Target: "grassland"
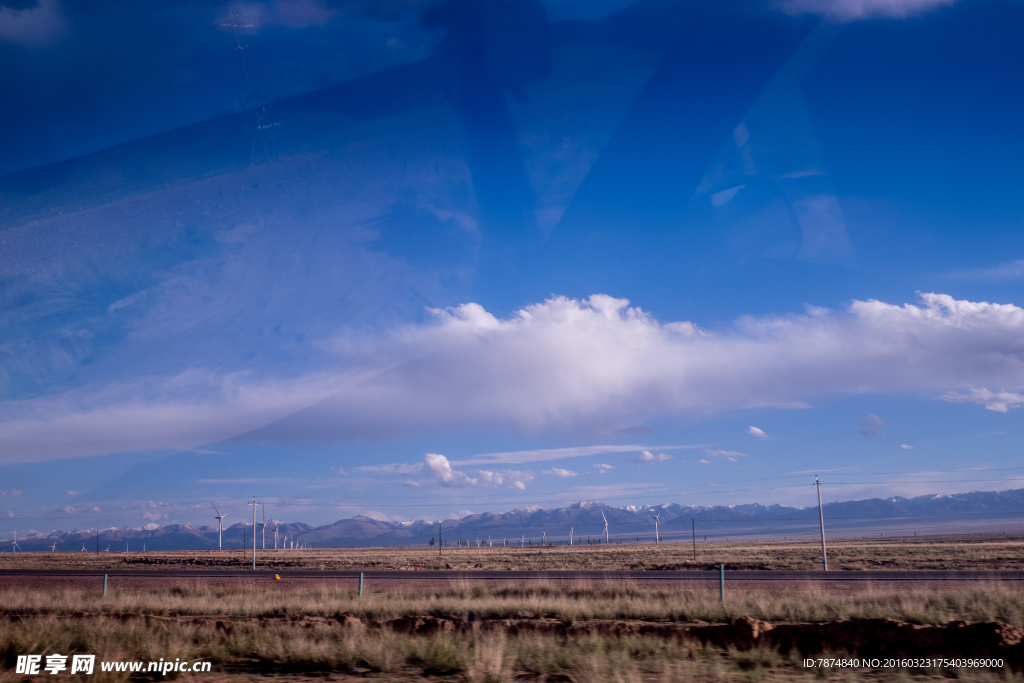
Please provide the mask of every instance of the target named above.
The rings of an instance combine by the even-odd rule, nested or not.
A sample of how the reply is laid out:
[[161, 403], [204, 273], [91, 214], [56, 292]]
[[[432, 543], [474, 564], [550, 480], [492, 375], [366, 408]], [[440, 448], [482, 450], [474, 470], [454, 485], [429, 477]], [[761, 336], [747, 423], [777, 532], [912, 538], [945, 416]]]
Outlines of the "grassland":
[[[243, 578], [160, 579], [145, 570], [167, 568], [227, 569], [251, 566], [251, 556], [239, 552], [35, 553], [0, 555], [0, 568], [79, 569], [138, 569], [131, 577], [112, 577], [106, 597], [97, 578], [2, 577], [0, 585], [0, 647], [6, 662], [0, 681], [22, 680], [12, 670], [17, 654], [84, 653], [106, 660], [204, 659], [214, 662], [214, 673], [190, 675], [208, 680], [303, 679], [488, 682], [663, 683], [669, 681], [906, 681], [913, 680], [1024, 681], [1024, 591], [1018, 583], [773, 583], [764, 588], [730, 584], [722, 603], [714, 585], [649, 581], [531, 582], [515, 579], [514, 570], [706, 569], [722, 561], [731, 569], [817, 569], [820, 547], [808, 542], [698, 543], [698, 562], [693, 562], [692, 547], [683, 544], [505, 548], [423, 548], [330, 549], [258, 551], [258, 566], [265, 569], [501, 569], [502, 581], [472, 582], [453, 573], [451, 580], [371, 582], [360, 598], [353, 580]], [[877, 569], [1018, 569], [1024, 567], [1024, 538], [986, 538], [949, 540], [852, 540], [830, 543], [830, 568], [844, 572]], [[1009, 666], [1002, 669], [837, 669], [802, 666], [802, 656], [831, 652], [856, 654], [876, 643], [916, 656], [940, 656], [948, 645], [963, 655], [1005, 652]], [[87, 680], [129, 681], [132, 673], [98, 672]]]
[[[820, 546], [813, 541], [697, 542], [696, 561], [691, 544], [628, 544], [532, 547], [446, 547], [441, 550], [425, 547], [288, 550], [257, 550], [257, 566], [266, 569], [320, 569], [343, 570], [374, 569], [463, 569], [474, 568], [494, 570], [620, 570], [709, 569], [723, 562], [731, 569], [786, 570], [812, 570], [820, 568]], [[830, 569], [839, 571], [892, 570], [992, 570], [1024, 568], [1024, 537], [987, 537], [967, 539], [884, 539], [831, 541], [828, 548]], [[195, 568], [234, 568], [251, 566], [251, 551], [229, 550], [224, 551], [124, 552], [67, 552], [22, 554], [0, 553], [0, 569], [17, 567], [102, 569]]]
[[[458, 579], [428, 590], [410, 583], [398, 590], [384, 589], [359, 597], [351, 585], [335, 581], [225, 581], [213, 586], [203, 579], [176, 580], [158, 587], [132, 588], [132, 579], [114, 579], [105, 597], [97, 585], [86, 588], [25, 587], [8, 581], [0, 590], [0, 650], [6, 654], [7, 666], [0, 681], [21, 680], [11, 670], [17, 654], [84, 653], [106, 660], [206, 659], [214, 662], [214, 673], [196, 677], [217, 679], [334, 677], [342, 679], [484, 681], [662, 682], [667, 681], [939, 680], [951, 677], [970, 681], [1024, 680], [1011, 670], [838, 670], [802, 667], [801, 652], [746, 644], [730, 635], [729, 626], [753, 617], [774, 623], [819, 622], [890, 618], [914, 624], [944, 624], [956, 620], [1024, 626], [1024, 593], [1014, 584], [999, 584], [921, 588], [866, 586], [854, 591], [836, 591], [823, 584], [782, 592], [735, 590], [721, 603], [715, 590], [665, 589], [606, 582], [576, 584], [510, 583], [496, 590]], [[98, 673], [89, 680], [128, 680], [128, 673]], [[695, 636], [721, 626], [718, 640]]]

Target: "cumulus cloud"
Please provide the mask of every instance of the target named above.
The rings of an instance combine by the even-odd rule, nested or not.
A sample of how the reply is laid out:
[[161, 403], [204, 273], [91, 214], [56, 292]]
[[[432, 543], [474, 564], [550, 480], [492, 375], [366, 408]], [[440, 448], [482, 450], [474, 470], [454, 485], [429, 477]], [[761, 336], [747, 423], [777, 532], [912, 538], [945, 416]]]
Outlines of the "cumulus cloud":
[[952, 5], [957, 0], [782, 0], [776, 4], [783, 10], [791, 14], [814, 14], [846, 21], [879, 18], [901, 19], [922, 14], [937, 8]]
[[662, 453], [655, 455], [651, 451], [645, 450], [636, 458], [631, 460], [632, 462], [640, 464], [645, 464], [670, 460], [672, 456]]
[[504, 470], [499, 471], [477, 470], [478, 477], [474, 478], [469, 476], [463, 472], [453, 469], [450, 462], [443, 454], [428, 453], [424, 455], [423, 472], [432, 477], [442, 486], [461, 488], [470, 486], [485, 487], [507, 487], [521, 490], [525, 489], [525, 482], [532, 480], [534, 476], [532, 472], [526, 471]]
[[749, 426], [746, 433], [757, 438], [762, 439], [767, 439], [769, 438], [768, 434], [759, 428], [753, 426]]
[[943, 400], [959, 403], [971, 403], [982, 405], [987, 409], [997, 412], [1006, 413], [1009, 408], [1016, 408], [1024, 403], [1024, 395], [1019, 393], [1003, 391], [995, 392], [985, 389], [973, 389], [967, 393], [948, 392], [942, 396]]
[[556, 476], [562, 478], [568, 478], [578, 476], [576, 472], [570, 470], [559, 468], [551, 468], [553, 469], [543, 471], [543, 474]]
[[470, 477], [464, 473], [454, 470], [444, 455], [432, 453], [427, 453], [424, 457], [423, 472], [436, 479], [437, 483], [443, 486], [458, 487], [474, 486], [478, 484], [478, 480]]
[[[526, 307], [507, 319], [499, 319], [475, 303], [433, 312], [434, 321], [372, 334], [350, 334], [337, 346], [338, 367], [292, 380], [261, 380], [242, 374], [223, 377], [199, 371], [172, 381], [140, 381], [129, 387], [83, 389], [60, 396], [0, 404], [0, 452], [31, 460], [158, 448], [192, 447], [236, 434], [237, 440], [339, 442], [464, 429], [558, 436], [600, 435], [669, 414], [705, 415], [742, 408], [798, 408], [818, 398], [837, 395], [945, 393], [946, 400], [980, 404], [995, 411], [1020, 405], [1012, 387], [1024, 387], [1024, 310], [1015, 305], [962, 301], [940, 294], [922, 294], [920, 304], [897, 305], [876, 301], [855, 301], [842, 311], [814, 309], [802, 315], [743, 317], [723, 331], [707, 332], [689, 323], [660, 322], [626, 301], [598, 294], [582, 301], [559, 297]], [[1008, 387], [1000, 395], [983, 388], [994, 385]]]
[[859, 424], [860, 428], [857, 433], [863, 436], [882, 439], [881, 429], [885, 424], [884, 420], [876, 415], [872, 414], [859, 420]]
[[902, 444], [900, 449], [909, 450], [913, 450], [914, 446], [906, 444]]
[[597, 464], [593, 466], [597, 469], [600, 474], [604, 474], [608, 471], [615, 468], [609, 464]]

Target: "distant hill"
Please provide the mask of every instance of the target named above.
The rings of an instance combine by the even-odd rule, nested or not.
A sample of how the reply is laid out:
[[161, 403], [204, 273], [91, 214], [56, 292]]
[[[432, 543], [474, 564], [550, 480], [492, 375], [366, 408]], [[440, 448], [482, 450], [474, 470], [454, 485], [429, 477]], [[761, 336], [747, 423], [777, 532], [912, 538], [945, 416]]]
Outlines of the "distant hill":
[[[502, 544], [567, 542], [572, 527], [574, 542], [596, 541], [602, 537], [606, 517], [611, 541], [654, 541], [654, 515], [658, 515], [662, 540], [717, 539], [725, 537], [812, 537], [818, 533], [818, 509], [777, 505], [683, 506], [677, 504], [616, 508], [593, 500], [551, 510], [534, 505], [502, 513], [481, 513], [443, 522], [442, 539], [451, 545], [461, 541]], [[1024, 532], [1024, 489], [1002, 491], [836, 502], [824, 505], [826, 532], [831, 536], [942, 534], [1002, 531]], [[127, 527], [90, 531], [33, 533], [17, 538], [23, 551], [46, 551], [56, 542], [57, 550], [85, 550], [116, 551], [215, 549], [218, 543], [217, 527], [185, 525], [150, 526], [142, 528]], [[426, 544], [438, 535], [438, 523], [421, 520], [410, 522], [389, 522], [358, 516], [315, 528], [301, 523], [267, 522], [266, 547], [274, 548], [273, 529], [277, 524], [279, 547], [286, 539], [312, 547], [397, 546]], [[237, 523], [223, 530], [223, 548], [236, 549], [251, 545], [252, 527]], [[262, 530], [257, 529], [257, 547], [263, 546]]]

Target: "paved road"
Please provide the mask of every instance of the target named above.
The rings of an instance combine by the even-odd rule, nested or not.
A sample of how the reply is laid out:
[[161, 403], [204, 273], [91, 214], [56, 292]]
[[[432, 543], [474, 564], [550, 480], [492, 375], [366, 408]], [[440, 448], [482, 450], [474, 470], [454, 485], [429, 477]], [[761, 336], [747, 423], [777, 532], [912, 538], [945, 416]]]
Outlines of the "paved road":
[[[507, 580], [565, 581], [602, 580], [656, 581], [675, 580], [689, 582], [718, 581], [718, 571], [455, 571], [368, 571], [362, 572], [366, 580]], [[727, 570], [725, 574], [726, 581], [874, 581], [881, 582], [904, 581], [1024, 581], [1024, 571], [793, 571]], [[357, 579], [360, 571], [274, 570], [196, 570], [182, 569], [114, 570], [0, 569], [0, 576], [67, 577], [94, 576], [149, 578], [256, 578], [273, 579], [276, 573], [283, 579]]]

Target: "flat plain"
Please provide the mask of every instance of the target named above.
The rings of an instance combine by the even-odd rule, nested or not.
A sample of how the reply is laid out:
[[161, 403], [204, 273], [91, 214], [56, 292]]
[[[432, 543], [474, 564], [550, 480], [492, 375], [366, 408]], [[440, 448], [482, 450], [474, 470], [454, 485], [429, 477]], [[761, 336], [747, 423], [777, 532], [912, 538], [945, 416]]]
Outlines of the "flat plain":
[[[617, 579], [544, 581], [519, 579], [515, 570], [612, 570], [707, 569], [721, 562], [732, 568], [775, 570], [818, 569], [820, 547], [808, 542], [698, 543], [698, 562], [693, 563], [692, 546], [626, 544], [512, 548], [389, 548], [256, 551], [259, 569], [498, 569], [501, 581], [471, 581], [453, 572], [449, 579], [368, 582], [361, 597], [355, 580], [240, 577], [236, 571], [251, 564], [251, 552], [49, 553], [0, 554], [0, 569], [134, 570], [131, 576], [112, 576], [105, 596], [99, 577], [0, 576], [0, 646], [6, 662], [0, 681], [24, 679], [13, 671], [17, 654], [94, 654], [102, 661], [206, 660], [212, 662], [212, 673], [168, 675], [209, 680], [340, 680], [508, 682], [544, 681], [585, 682], [908, 680], [1024, 681], [1024, 586], [1017, 582], [780, 582], [774, 585], [730, 583], [723, 603], [716, 582], [625, 581]], [[840, 541], [830, 544], [830, 570], [859, 573], [871, 570], [1024, 569], [1024, 539], [1001, 538]], [[147, 569], [232, 569], [222, 577], [162, 578]], [[843, 667], [817, 661], [824, 657], [893, 659], [894, 665]], [[153, 673], [99, 672], [82, 680], [155, 680]], [[963, 660], [1001, 660], [1001, 666], [967, 666]], [[922, 661], [935, 657], [958, 658], [960, 665]]]
[[[698, 542], [695, 546], [684, 543], [613, 543], [609, 545], [460, 547], [326, 548], [295, 550], [256, 549], [258, 569], [381, 570], [445, 569], [599, 571], [713, 569], [723, 562], [729, 570], [816, 570], [822, 568], [820, 543], [812, 541], [740, 541], [732, 542]], [[983, 571], [1024, 569], [1024, 538], [1017, 536], [982, 536], [950, 539], [869, 539], [828, 541], [829, 570], [840, 571], [901, 570], [962, 570]], [[236, 569], [252, 566], [252, 552], [237, 549], [220, 551], [79, 552], [0, 553], [0, 568], [83, 569], [100, 571], [104, 569]]]

